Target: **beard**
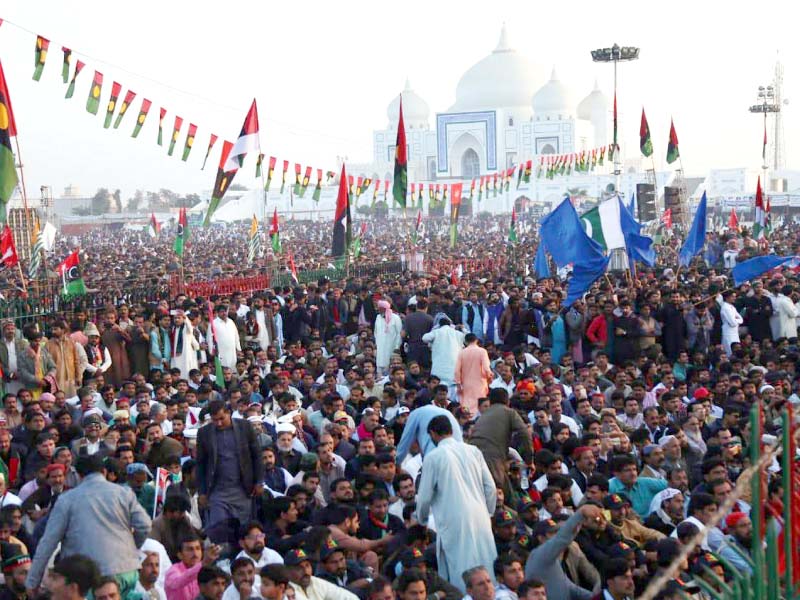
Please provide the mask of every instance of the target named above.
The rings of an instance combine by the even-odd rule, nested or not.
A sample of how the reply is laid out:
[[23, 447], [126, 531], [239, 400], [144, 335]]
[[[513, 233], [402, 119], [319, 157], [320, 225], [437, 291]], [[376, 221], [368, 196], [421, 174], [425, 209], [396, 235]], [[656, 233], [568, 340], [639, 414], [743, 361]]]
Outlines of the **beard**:
[[259, 555], [263, 552], [265, 548], [265, 544], [260, 542], [257, 542], [253, 547], [250, 553], [255, 555]]

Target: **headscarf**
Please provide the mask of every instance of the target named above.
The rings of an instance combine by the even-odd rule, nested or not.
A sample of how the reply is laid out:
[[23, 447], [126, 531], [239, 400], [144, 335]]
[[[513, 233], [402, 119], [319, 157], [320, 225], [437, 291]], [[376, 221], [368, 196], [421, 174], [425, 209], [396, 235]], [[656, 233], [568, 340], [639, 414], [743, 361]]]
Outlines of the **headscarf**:
[[387, 333], [391, 324], [392, 313], [391, 306], [389, 302], [385, 300], [379, 300], [376, 306], [380, 309], [385, 309], [384, 313], [384, 317], [386, 326]]
[[[652, 498], [648, 512], [648, 514], [661, 511], [663, 502], [669, 500], [682, 493], [681, 491], [675, 488], [667, 488], [657, 493], [653, 498]], [[663, 516], [660, 513], [659, 516]]]
[[433, 325], [433, 329], [437, 329], [440, 327], [450, 325], [453, 323], [446, 314], [442, 312], [437, 312], [434, 318]]

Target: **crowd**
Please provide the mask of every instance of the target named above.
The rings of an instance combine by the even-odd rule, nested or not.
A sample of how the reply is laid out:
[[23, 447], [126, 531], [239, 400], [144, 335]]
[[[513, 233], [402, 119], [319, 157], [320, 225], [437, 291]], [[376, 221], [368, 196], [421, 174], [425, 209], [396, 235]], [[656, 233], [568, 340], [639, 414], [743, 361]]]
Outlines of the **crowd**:
[[[456, 600], [633, 599], [678, 556], [685, 542], [701, 534], [703, 541], [659, 598], [706, 597], [697, 580], [718, 587], [731, 566], [748, 572], [753, 518], [782, 513], [780, 468], [772, 465], [764, 506], [752, 507], [745, 493], [717, 527], [709, 524], [747, 466], [750, 446], [775, 440], [785, 403], [798, 403], [799, 277], [786, 269], [734, 288], [725, 264], [765, 249], [744, 234], [711, 235], [706, 254], [687, 269], [675, 270], [666, 244], [658, 268], [612, 273], [598, 281], [585, 298], [565, 306], [564, 283], [556, 277], [534, 279], [527, 270], [536, 251], [525, 230], [516, 256], [503, 269], [356, 277], [207, 298], [178, 296], [151, 303], [118, 302], [23, 324], [2, 322], [0, 352], [4, 391], [0, 421], [0, 600], [95, 598], [99, 599], [206, 600]], [[96, 232], [81, 240], [89, 285], [102, 286], [103, 273], [123, 279], [149, 269], [165, 274], [176, 266], [168, 251], [124, 234], [116, 241]], [[198, 280], [241, 264], [246, 251], [199, 233], [184, 267]], [[507, 252], [502, 221], [466, 221], [459, 237], [459, 256], [501, 256]], [[299, 268], [325, 265], [322, 228], [306, 225], [307, 237], [293, 231]], [[402, 253], [404, 244], [390, 227], [378, 225], [370, 231], [371, 258]], [[788, 227], [775, 231], [770, 243], [782, 253], [797, 252], [800, 230]], [[445, 233], [431, 228], [424, 243], [426, 253], [453, 258]], [[763, 437], [751, 431], [747, 415], [754, 404], [763, 407]]]

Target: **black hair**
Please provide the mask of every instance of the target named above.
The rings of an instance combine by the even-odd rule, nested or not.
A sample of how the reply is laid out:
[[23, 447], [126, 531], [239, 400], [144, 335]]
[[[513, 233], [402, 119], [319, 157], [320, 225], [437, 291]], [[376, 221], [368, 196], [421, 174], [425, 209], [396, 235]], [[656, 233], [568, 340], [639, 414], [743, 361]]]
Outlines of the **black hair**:
[[452, 424], [446, 415], [439, 415], [432, 419], [427, 428], [428, 433], [434, 433], [439, 436], [445, 436], [453, 434]]
[[86, 597], [89, 591], [95, 587], [100, 578], [100, 572], [98, 567], [95, 562], [85, 555], [77, 554], [59, 560], [53, 568], [53, 572], [64, 577], [67, 584], [76, 584], [80, 596]]

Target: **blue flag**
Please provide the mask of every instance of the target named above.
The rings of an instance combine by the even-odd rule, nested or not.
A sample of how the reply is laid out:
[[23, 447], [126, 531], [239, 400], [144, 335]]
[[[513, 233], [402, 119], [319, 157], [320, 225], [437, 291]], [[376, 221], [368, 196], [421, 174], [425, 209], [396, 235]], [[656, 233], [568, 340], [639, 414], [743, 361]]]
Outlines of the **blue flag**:
[[650, 267], [655, 265], [656, 256], [653, 247], [653, 242], [651, 238], [640, 234], [641, 224], [636, 221], [633, 216], [625, 207], [621, 199], [619, 199], [620, 205], [620, 223], [625, 242], [629, 260], [632, 269], [634, 268], [633, 261], [638, 261], [643, 263]]
[[696, 255], [703, 249], [705, 242], [707, 222], [707, 202], [706, 193], [704, 192], [694, 217], [689, 233], [680, 250], [679, 257], [679, 264], [682, 268], [688, 266], [692, 258]]
[[736, 265], [732, 271], [735, 286], [739, 286], [743, 283], [754, 279], [775, 268], [796, 260], [796, 256], [788, 256], [767, 255], [756, 257], [745, 261]]
[[567, 195], [558, 206], [541, 220], [540, 227], [541, 240], [560, 269], [571, 263], [579, 264], [590, 261], [598, 255], [603, 256], [602, 246], [587, 235], [574, 208]]
[[568, 306], [577, 299], [581, 298], [590, 289], [591, 285], [601, 277], [606, 271], [610, 257], [603, 256], [601, 252], [592, 257], [579, 263], [576, 262], [573, 268], [572, 276], [568, 283], [566, 305]]
[[545, 245], [540, 236], [540, 241], [538, 246], [534, 264], [534, 271], [537, 279], [548, 278], [550, 277], [550, 269], [547, 261]]
[[635, 210], [636, 212], [635, 197], [635, 193], [632, 193], [630, 202], [627, 208], [628, 208], [628, 212], [635, 218], [636, 217]]

